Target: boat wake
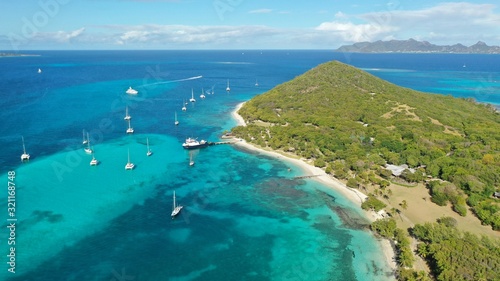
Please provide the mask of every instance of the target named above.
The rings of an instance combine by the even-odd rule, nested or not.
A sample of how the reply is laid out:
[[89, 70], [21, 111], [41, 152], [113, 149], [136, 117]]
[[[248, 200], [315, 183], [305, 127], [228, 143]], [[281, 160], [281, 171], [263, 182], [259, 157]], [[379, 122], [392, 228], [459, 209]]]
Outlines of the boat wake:
[[139, 87], [145, 87], [154, 85], [163, 84], [173, 83], [177, 82], [181, 82], [186, 81], [199, 79], [204, 77], [201, 74], [200, 76], [196, 76], [187, 78], [180, 79], [167, 81], [152, 83], [148, 84], [144, 84]]

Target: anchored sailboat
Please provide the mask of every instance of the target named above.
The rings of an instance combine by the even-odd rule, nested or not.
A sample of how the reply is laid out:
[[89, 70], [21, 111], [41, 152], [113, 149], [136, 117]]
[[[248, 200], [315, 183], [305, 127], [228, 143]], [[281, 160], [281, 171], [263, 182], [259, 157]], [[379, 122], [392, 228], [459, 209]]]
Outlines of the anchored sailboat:
[[82, 133], [83, 137], [82, 144], [84, 145], [88, 143], [88, 141], [85, 136], [85, 130], [83, 130]]
[[174, 124], [177, 125], [179, 124], [179, 121], [177, 119], [177, 115], [175, 111], [175, 119]]
[[125, 164], [125, 168], [126, 170], [130, 170], [134, 169], [135, 165], [131, 162], [130, 161], [130, 150], [128, 150], [128, 161], [126, 165]]
[[195, 164], [193, 157], [193, 154], [191, 150], [189, 156], [190, 154], [190, 160], [189, 164], [190, 166], [194, 166]]
[[181, 210], [184, 207], [180, 205], [176, 205], [176, 201], [175, 190], [173, 193], [173, 209], [171, 215], [172, 219], [177, 215], [178, 215]]
[[204, 95], [204, 91], [202, 87], [202, 91], [200, 97], [201, 99], [205, 99], [206, 96]]
[[149, 147], [149, 140], [147, 137], [147, 153], [146, 154], [147, 156], [151, 156], [152, 154], [152, 152]]
[[22, 135], [22, 137], [23, 153], [20, 158], [21, 158], [21, 161], [26, 161], [30, 159], [30, 155], [26, 153], [26, 151], [24, 142], [24, 138]]
[[124, 119], [124, 120], [128, 120], [127, 121], [131, 119], [131, 115], [130, 117], [128, 110], [128, 105], [126, 108], [126, 113]]
[[93, 152], [93, 151], [90, 147], [90, 141], [89, 134], [87, 131], [87, 146], [88, 147], [84, 148], [85, 153], [90, 154], [94, 153]]
[[130, 124], [130, 120], [126, 120], [128, 121], [128, 129], [126, 131], [127, 134], [132, 134], [134, 133], [134, 129], [132, 128]]
[[97, 166], [99, 163], [99, 161], [95, 158], [94, 153], [93, 151], [92, 153], [92, 160], [90, 162], [90, 166]]
[[196, 102], [196, 99], [194, 97], [194, 93], [192, 88], [192, 97], [188, 100], [191, 102]]
[[230, 92], [229, 79], [227, 81], [227, 86], [226, 91], [229, 93]]

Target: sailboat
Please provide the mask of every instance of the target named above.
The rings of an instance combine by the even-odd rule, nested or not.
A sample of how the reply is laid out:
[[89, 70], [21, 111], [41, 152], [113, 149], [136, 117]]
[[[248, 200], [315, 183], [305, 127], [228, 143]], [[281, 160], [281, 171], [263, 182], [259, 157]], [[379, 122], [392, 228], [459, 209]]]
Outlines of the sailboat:
[[26, 161], [30, 159], [30, 155], [26, 153], [26, 151], [24, 141], [24, 137], [22, 136], [23, 152], [23, 153], [20, 158], [21, 158], [21, 161]]
[[177, 115], [175, 111], [175, 119], [174, 124], [177, 125], [179, 124], [179, 121], [177, 119]]
[[195, 98], [194, 97], [194, 93], [192, 88], [192, 97], [188, 100], [191, 102], [196, 102]]
[[97, 166], [99, 163], [99, 161], [95, 158], [94, 153], [93, 151], [92, 153], [92, 160], [90, 162], [90, 166]]
[[132, 128], [130, 124], [130, 120], [128, 120], [128, 129], [126, 131], [127, 134], [132, 134], [134, 133], [134, 129]]
[[90, 140], [88, 132], [87, 134], [87, 146], [88, 147], [84, 148], [84, 151], [88, 154], [92, 154], [93, 152], [93, 151], [90, 147]]
[[149, 141], [147, 137], [147, 151], [146, 155], [149, 156], [153, 155], [152, 154], [152, 152], [149, 147]]
[[195, 165], [195, 161], [194, 163], [192, 152], [190, 152], [190, 160], [189, 164], [190, 166], [194, 166]]
[[259, 86], [257, 79], [256, 80], [255, 85], [256, 87]]
[[201, 99], [205, 99], [204, 91], [202, 87], [202, 92], [200, 96]]
[[126, 113], [124, 119], [125, 120], [130, 120], [131, 118], [131, 117], [128, 112], [128, 105], [126, 108]]
[[226, 91], [229, 92], [230, 92], [229, 79], [227, 81], [227, 86]]
[[83, 137], [82, 144], [84, 145], [88, 143], [88, 141], [85, 136], [85, 130], [83, 130], [82, 133]]
[[128, 161], [126, 165], [125, 164], [125, 168], [126, 170], [130, 170], [134, 169], [135, 165], [131, 162], [130, 161], [130, 150], [128, 150]]
[[173, 209], [171, 215], [172, 219], [177, 215], [178, 215], [181, 210], [184, 207], [180, 205], [176, 205], [176, 201], [175, 190], [173, 193]]
[[39, 67], [37, 72], [40, 73], [38, 74], [42, 73], [42, 71]]
[[182, 111], [186, 111], [187, 110], [186, 105], [186, 103], [183, 99], [183, 104]]
[[131, 87], [129, 87], [126, 91], [127, 94], [135, 95], [138, 94], [138, 91], [134, 89]]

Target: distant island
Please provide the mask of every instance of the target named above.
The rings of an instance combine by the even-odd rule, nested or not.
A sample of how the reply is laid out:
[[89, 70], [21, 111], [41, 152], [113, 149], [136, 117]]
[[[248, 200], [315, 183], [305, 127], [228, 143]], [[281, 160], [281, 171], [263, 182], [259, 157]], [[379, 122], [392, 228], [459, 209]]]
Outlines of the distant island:
[[449, 53], [472, 54], [500, 54], [500, 46], [488, 46], [485, 42], [479, 41], [475, 44], [468, 47], [462, 44], [446, 45], [437, 45], [424, 41], [419, 41], [412, 39], [407, 40], [397, 40], [369, 42], [361, 42], [350, 45], [344, 45], [335, 50], [337, 52], [373, 53]]
[[0, 52], [0, 57], [16, 57], [33, 56], [41, 56], [37, 54], [26, 54], [12, 53], [8, 53]]
[[[268, 149], [289, 157], [299, 158], [341, 181], [349, 188], [365, 193], [367, 197], [360, 208], [377, 212], [385, 211], [389, 216], [373, 222], [370, 228], [381, 236], [395, 242], [398, 280], [497, 280], [500, 275], [500, 241], [498, 237], [500, 227], [500, 170], [500, 115], [492, 105], [479, 103], [474, 100], [420, 92], [392, 84], [354, 67], [335, 61], [318, 66], [295, 78], [249, 100], [238, 111], [244, 124], [230, 130], [234, 136], [263, 149]], [[415, 261], [426, 263], [426, 268]]]

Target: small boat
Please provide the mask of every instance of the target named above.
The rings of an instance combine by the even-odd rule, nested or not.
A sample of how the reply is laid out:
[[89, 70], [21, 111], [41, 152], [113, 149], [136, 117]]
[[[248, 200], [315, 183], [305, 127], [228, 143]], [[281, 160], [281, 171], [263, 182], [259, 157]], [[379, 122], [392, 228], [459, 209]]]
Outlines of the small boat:
[[186, 102], [184, 100], [183, 103], [182, 111], [186, 111], [187, 110], [186, 106]]
[[21, 161], [26, 161], [30, 159], [30, 155], [26, 153], [26, 151], [24, 142], [24, 138], [22, 135], [22, 137], [23, 153], [20, 158], [21, 158]]
[[175, 190], [173, 193], [173, 209], [171, 215], [172, 219], [179, 214], [179, 213], [183, 207], [184, 206], [178, 205], [176, 205], [176, 201]]
[[128, 112], [128, 105], [126, 108], [126, 113], [124, 119], [125, 120], [131, 120], [131, 117]]
[[230, 92], [229, 79], [227, 81], [227, 86], [226, 91], [229, 92]]
[[90, 147], [90, 140], [88, 132], [87, 133], [87, 146], [88, 147], [84, 148], [85, 153], [90, 154], [94, 153], [93, 152], [93, 151]]
[[134, 129], [132, 128], [130, 124], [130, 120], [128, 120], [128, 127], [126, 131], [127, 134], [132, 134], [134, 133]]
[[90, 162], [90, 166], [97, 166], [99, 163], [99, 161], [95, 158], [94, 153], [93, 151], [92, 153], [92, 160]]
[[147, 153], [146, 154], [147, 156], [151, 156], [153, 154], [149, 147], [149, 141], [147, 137]]
[[202, 148], [208, 146], [208, 142], [207, 142], [204, 140], [198, 141], [195, 139], [191, 138], [187, 138], [185, 142], [181, 145], [186, 149], [191, 149]]
[[134, 169], [135, 165], [131, 162], [130, 161], [130, 152], [128, 149], [128, 161], [126, 165], [125, 164], [125, 168], [126, 170], [130, 170]]
[[195, 98], [194, 97], [193, 88], [192, 90], [192, 97], [188, 100], [191, 102], [196, 102]]
[[177, 119], [177, 115], [175, 111], [175, 119], [174, 124], [177, 125], [179, 124], [179, 121]]
[[257, 79], [256, 80], [255, 85], [256, 87], [259, 86]]
[[83, 130], [82, 133], [83, 137], [82, 144], [84, 145], [88, 143], [88, 141], [85, 136], [85, 130]]
[[201, 99], [205, 99], [206, 96], [204, 95], [204, 91], [202, 87], [202, 92], [200, 96]]
[[134, 89], [131, 87], [129, 87], [126, 91], [127, 94], [134, 95], [138, 94], [138, 91]]
[[42, 71], [39, 67], [37, 73], [40, 73], [38, 74], [42, 73]]

